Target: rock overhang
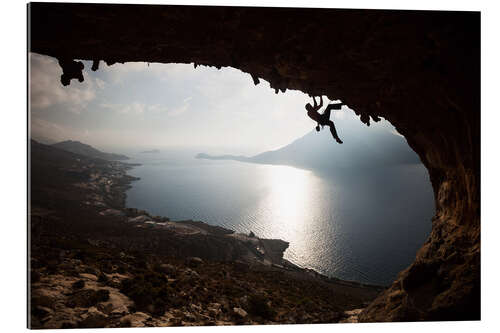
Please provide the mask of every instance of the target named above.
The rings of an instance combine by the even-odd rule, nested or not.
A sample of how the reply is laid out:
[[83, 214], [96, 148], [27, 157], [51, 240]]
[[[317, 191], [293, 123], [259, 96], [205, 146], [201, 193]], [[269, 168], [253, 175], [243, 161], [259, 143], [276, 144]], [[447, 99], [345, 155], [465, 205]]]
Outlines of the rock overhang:
[[417, 255], [415, 262], [399, 275], [391, 287], [377, 298], [360, 316], [361, 321], [479, 319], [479, 267], [480, 221], [479, 217], [480, 105], [480, 16], [479, 12], [411, 11], [284, 8], [115, 5], [34, 3], [29, 5], [30, 24], [30, 51], [56, 57], [66, 74], [61, 80], [63, 84], [72, 78], [80, 79], [81, 66], [75, 59], [92, 60], [92, 70], [98, 70], [99, 60], [108, 63], [135, 61], [169, 63], [188, 63], [218, 67], [230, 66], [250, 74], [256, 84], [264, 78], [277, 93], [289, 89], [300, 90], [311, 95], [325, 95], [332, 99], [340, 99], [356, 112], [365, 124], [383, 117], [391, 122], [417, 153], [428, 170], [435, 194], [436, 210], [431, 235]]

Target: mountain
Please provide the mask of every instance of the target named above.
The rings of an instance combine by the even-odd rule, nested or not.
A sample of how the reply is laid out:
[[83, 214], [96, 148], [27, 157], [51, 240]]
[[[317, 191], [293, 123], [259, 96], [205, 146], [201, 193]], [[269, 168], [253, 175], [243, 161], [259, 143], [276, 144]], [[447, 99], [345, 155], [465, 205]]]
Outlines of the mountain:
[[108, 153], [100, 151], [87, 144], [84, 144], [78, 141], [66, 140], [68, 141], [63, 141], [58, 143], [52, 144], [52, 146], [63, 150], [93, 158], [98, 158], [106, 160], [126, 160], [130, 158], [120, 154]]
[[408, 145], [405, 139], [399, 135], [391, 128], [377, 124], [368, 127], [352, 116], [346, 119], [339, 119], [335, 121], [339, 135], [344, 142], [343, 144], [337, 144], [333, 139], [327, 127], [318, 133], [314, 130], [283, 147], [276, 150], [264, 152], [251, 157], [227, 155], [216, 156], [200, 153], [195, 158], [218, 160], [233, 160], [254, 163], [288, 165], [305, 169], [326, 170], [334, 168], [342, 169], [371, 168], [403, 164], [421, 164], [419, 157]]

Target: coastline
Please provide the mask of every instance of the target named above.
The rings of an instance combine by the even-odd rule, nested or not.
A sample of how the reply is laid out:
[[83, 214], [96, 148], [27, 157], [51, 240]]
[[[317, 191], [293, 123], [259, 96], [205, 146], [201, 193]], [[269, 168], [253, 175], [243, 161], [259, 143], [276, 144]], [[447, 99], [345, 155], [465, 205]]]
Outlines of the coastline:
[[[325, 275], [311, 268], [304, 268], [297, 265], [288, 260], [283, 258], [284, 253], [289, 246], [289, 242], [281, 239], [270, 239], [260, 238], [255, 235], [251, 236], [241, 233], [237, 233], [233, 230], [228, 229], [220, 226], [212, 225], [202, 221], [184, 220], [171, 221], [169, 217], [161, 216], [153, 216], [145, 210], [141, 210], [131, 207], [126, 207], [126, 191], [132, 187], [131, 182], [141, 179], [138, 177], [131, 176], [125, 173], [125, 186], [119, 188], [120, 196], [124, 197], [122, 209], [137, 211], [138, 218], [128, 220], [137, 223], [147, 224], [148, 226], [140, 226], [160, 229], [165, 228], [175, 228], [176, 225], [180, 228], [190, 229], [192, 226], [191, 232], [216, 232], [237, 238], [248, 244], [251, 243], [250, 249], [255, 255], [254, 260], [258, 260], [265, 264], [281, 269], [298, 272], [305, 274], [327, 281], [333, 281], [336, 283], [354, 286], [385, 289], [388, 286], [364, 283], [356, 281], [345, 280]], [[125, 162], [119, 162], [131, 166], [125, 170], [131, 170], [133, 167], [142, 165], [138, 163], [133, 164]]]
[[92, 159], [32, 142], [31, 185], [32, 197], [29, 215], [31, 238], [29, 264], [29, 327], [34, 328], [66, 328], [215, 325], [321, 323], [356, 322], [358, 314], [385, 288], [329, 278], [309, 269], [302, 269], [283, 259], [288, 243], [278, 239], [261, 239], [197, 221], [170, 221], [168, 217], [154, 216], [145, 211], [125, 207], [126, 191], [136, 178], [127, 174], [133, 164]]

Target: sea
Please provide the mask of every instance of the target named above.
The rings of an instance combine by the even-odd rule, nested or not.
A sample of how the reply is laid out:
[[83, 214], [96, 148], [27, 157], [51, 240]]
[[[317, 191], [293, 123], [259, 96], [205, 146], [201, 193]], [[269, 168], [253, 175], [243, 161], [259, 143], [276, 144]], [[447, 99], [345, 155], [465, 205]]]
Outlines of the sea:
[[395, 165], [377, 169], [343, 170], [339, 169], [323, 170], [307, 170], [285, 165], [266, 165], [224, 160], [207, 160], [195, 158], [196, 151], [164, 150], [158, 153], [132, 153], [130, 162], [142, 164], [129, 171], [130, 175], [140, 177], [127, 192], [127, 206], [146, 210], [152, 214], [166, 216], [173, 220], [195, 220], [217, 225], [242, 233], [254, 232], [260, 238], [283, 239], [291, 244], [284, 254], [284, 258], [303, 268], [311, 268], [327, 276], [369, 284], [388, 285], [414, 260], [417, 251], [428, 237], [431, 229], [431, 220], [435, 209], [432, 189], [427, 170], [420, 164]]

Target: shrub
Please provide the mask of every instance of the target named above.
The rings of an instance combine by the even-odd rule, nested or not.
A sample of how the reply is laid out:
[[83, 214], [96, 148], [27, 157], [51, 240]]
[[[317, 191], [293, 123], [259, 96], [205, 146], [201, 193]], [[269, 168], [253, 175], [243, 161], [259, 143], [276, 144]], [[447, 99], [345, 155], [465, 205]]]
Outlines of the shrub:
[[70, 297], [66, 303], [67, 306], [72, 308], [77, 307], [90, 307], [95, 305], [101, 302], [105, 302], [109, 300], [109, 291], [105, 289], [96, 290], [84, 289], [76, 292], [72, 295]]
[[104, 273], [100, 272], [98, 276], [98, 280], [97, 281], [101, 283], [106, 283], [110, 280], [109, 279]]
[[276, 316], [276, 312], [268, 305], [267, 298], [261, 295], [255, 295], [249, 296], [248, 303], [248, 308], [249, 306], [248, 312], [254, 315], [256, 315], [268, 320], [272, 320]]
[[85, 285], [85, 284], [84, 280], [79, 280], [77, 281], [72, 284], [72, 288], [75, 289], [82, 289]]
[[[123, 280], [121, 284], [120, 291], [133, 300], [137, 310], [152, 312], [153, 315], [160, 315], [164, 313], [168, 303], [168, 297], [169, 293], [168, 286], [168, 281], [164, 275], [153, 271], [147, 271], [136, 275], [135, 278]], [[147, 307], [153, 304], [153, 311], [152, 311]]]

